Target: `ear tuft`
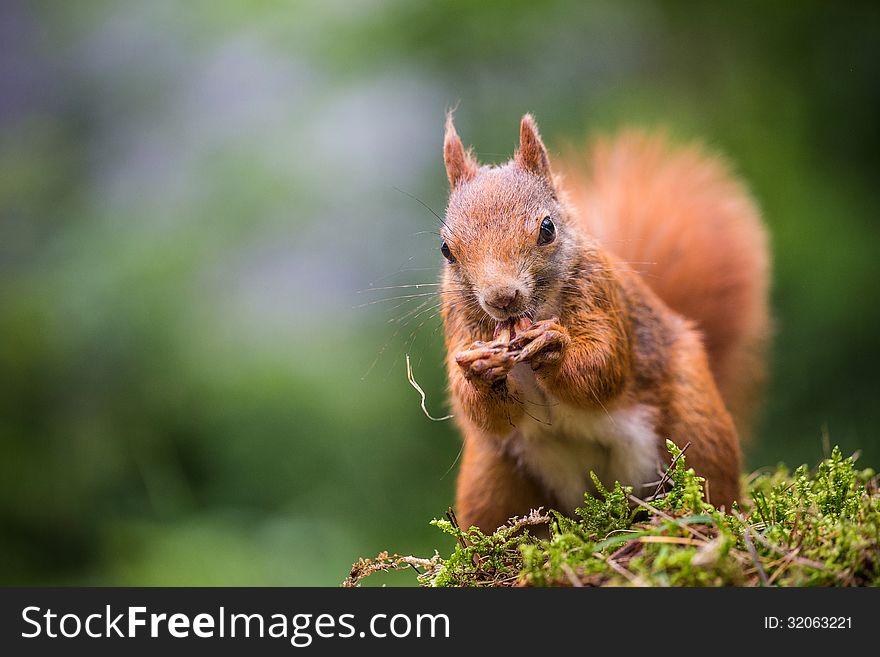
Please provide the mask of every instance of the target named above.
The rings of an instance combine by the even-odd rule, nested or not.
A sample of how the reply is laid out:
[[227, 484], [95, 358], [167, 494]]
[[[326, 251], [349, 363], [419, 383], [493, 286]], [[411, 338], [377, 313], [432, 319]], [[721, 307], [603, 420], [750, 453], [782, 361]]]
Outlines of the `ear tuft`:
[[451, 190], [459, 185], [474, 178], [478, 171], [479, 165], [470, 152], [466, 151], [454, 126], [452, 112], [447, 112], [444, 143], [444, 160]]
[[531, 114], [525, 114], [521, 120], [520, 133], [520, 145], [515, 157], [515, 161], [519, 166], [540, 177], [552, 184], [552, 175], [550, 170], [549, 157], [545, 146], [539, 134], [536, 123]]

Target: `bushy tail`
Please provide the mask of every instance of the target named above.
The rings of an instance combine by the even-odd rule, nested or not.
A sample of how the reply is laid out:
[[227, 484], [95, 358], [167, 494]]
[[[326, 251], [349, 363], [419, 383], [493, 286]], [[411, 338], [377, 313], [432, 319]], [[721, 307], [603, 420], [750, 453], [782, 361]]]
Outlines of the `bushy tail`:
[[716, 383], [743, 436], [749, 433], [750, 412], [764, 377], [763, 350], [769, 332], [768, 295], [768, 240], [757, 209], [750, 196], [723, 161], [696, 145], [672, 148], [664, 136], [628, 132], [611, 139], [598, 140], [585, 161], [583, 155], [567, 158], [565, 185], [588, 231], [600, 240], [606, 248], [642, 274], [647, 284], [673, 309], [693, 321], [702, 332]]

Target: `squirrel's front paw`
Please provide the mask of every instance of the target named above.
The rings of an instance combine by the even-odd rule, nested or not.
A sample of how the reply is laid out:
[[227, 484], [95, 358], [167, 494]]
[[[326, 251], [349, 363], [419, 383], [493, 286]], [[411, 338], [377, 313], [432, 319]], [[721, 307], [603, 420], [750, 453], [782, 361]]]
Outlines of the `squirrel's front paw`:
[[546, 364], [558, 364], [561, 360], [565, 350], [572, 340], [566, 330], [559, 322], [558, 318], [546, 319], [535, 323], [510, 342], [510, 348], [517, 351], [516, 362], [528, 362], [534, 371]]
[[473, 343], [467, 350], [458, 353], [455, 357], [456, 362], [461, 368], [466, 379], [477, 385], [491, 385], [506, 378], [506, 377], [517, 361], [515, 355], [509, 352], [507, 342], [497, 341], [487, 343], [478, 341]]

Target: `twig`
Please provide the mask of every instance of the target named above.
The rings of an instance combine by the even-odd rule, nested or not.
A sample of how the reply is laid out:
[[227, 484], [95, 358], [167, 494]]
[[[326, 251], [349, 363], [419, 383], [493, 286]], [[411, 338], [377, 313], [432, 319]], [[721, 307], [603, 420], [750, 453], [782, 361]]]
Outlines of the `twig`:
[[761, 564], [756, 550], [749, 536], [750, 531], [748, 527], [744, 529], [743, 538], [750, 556], [756, 568], [758, 574], [763, 586], [770, 586], [770, 583], [766, 574]]
[[511, 518], [506, 524], [499, 527], [497, 531], [502, 529], [515, 532], [524, 527], [545, 524], [551, 521], [549, 514], [543, 513], [543, 507], [538, 507], [535, 509], [531, 509], [528, 515], [524, 516], [516, 517]]
[[790, 564], [794, 562], [796, 555], [800, 551], [800, 547], [797, 547], [791, 552], [783, 556], [773, 564], [778, 564], [769, 579], [769, 584], [773, 584], [776, 579], [783, 573]]
[[567, 563], [562, 563], [560, 567], [562, 569], [572, 586], [578, 588], [582, 588], [583, 584], [574, 571]]
[[386, 552], [380, 552], [375, 559], [361, 559], [353, 565], [349, 575], [342, 584], [343, 587], [355, 587], [359, 585], [360, 581], [376, 572], [387, 572], [412, 567], [418, 571], [417, 567], [425, 568], [425, 573], [420, 573], [419, 578], [427, 578], [439, 568], [441, 560], [438, 552], [430, 559], [425, 559], [412, 556], [390, 555]]
[[706, 541], [712, 540], [709, 537], [695, 529], [690, 525], [683, 525], [676, 520], [676, 519], [641, 499], [631, 494], [630, 493], [629, 499], [652, 513], [685, 529], [694, 535]]
[[[453, 508], [449, 506], [446, 513], [447, 518], [454, 527], [460, 531], [462, 531]], [[467, 544], [463, 537], [459, 533], [458, 537], [458, 541], [462, 548], [467, 548]]]
[[689, 441], [675, 458], [671, 461], [652, 496], [652, 498], [656, 497], [661, 491], [663, 486], [668, 479], [670, 473], [678, 460], [684, 455], [687, 450], [691, 446], [691, 442]]
[[642, 578], [637, 576], [625, 568], [614, 561], [598, 552], [596, 552], [592, 555], [603, 560], [614, 570], [632, 583], [638, 586], [646, 586], [646, 582]]
[[635, 540], [642, 543], [663, 543], [696, 546], [700, 546], [705, 544], [705, 541], [696, 540], [691, 538], [673, 536], [653, 535], [639, 536]]

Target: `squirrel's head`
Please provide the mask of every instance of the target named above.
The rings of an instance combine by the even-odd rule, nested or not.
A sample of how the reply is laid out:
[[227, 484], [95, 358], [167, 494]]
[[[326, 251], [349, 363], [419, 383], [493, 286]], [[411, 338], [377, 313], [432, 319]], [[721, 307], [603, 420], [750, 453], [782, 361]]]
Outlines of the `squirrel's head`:
[[525, 316], [535, 319], [553, 302], [562, 286], [576, 238], [554, 182], [547, 151], [540, 137], [534, 120], [528, 113], [521, 120], [519, 147], [512, 159], [501, 166], [481, 166], [470, 151], [466, 151], [448, 114], [444, 146], [444, 158], [451, 189], [444, 222], [441, 228], [441, 251], [447, 262], [444, 278], [448, 290], [454, 290], [449, 302], [469, 294], [468, 305], [475, 311], [474, 301], [483, 312], [498, 322], [512, 321]]

